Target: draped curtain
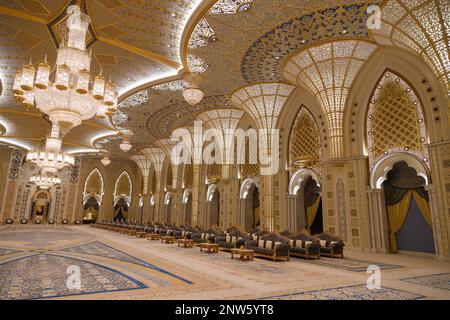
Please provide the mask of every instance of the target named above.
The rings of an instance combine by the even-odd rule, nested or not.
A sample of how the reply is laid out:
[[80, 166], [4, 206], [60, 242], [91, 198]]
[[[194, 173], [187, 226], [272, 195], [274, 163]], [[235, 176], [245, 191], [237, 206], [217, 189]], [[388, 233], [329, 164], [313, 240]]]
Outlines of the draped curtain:
[[307, 230], [309, 230], [313, 223], [317, 214], [321, 199], [319, 195], [317, 195], [316, 199], [311, 205], [306, 207], [307, 225]]
[[396, 253], [397, 249], [397, 245], [396, 234], [402, 226], [406, 218], [412, 197], [413, 197], [428, 225], [431, 227], [432, 223], [428, 192], [424, 189], [425, 180], [421, 177], [417, 176], [417, 172], [412, 168], [408, 167], [405, 162], [398, 162], [388, 174], [388, 178], [383, 184], [390, 228], [390, 238], [391, 250]]

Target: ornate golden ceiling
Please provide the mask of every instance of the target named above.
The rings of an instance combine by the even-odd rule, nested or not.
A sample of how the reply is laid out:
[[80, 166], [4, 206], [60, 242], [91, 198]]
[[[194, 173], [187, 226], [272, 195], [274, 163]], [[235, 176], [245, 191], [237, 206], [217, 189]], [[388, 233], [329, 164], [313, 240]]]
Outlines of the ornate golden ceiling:
[[[337, 0], [86, 0], [79, 0], [93, 21], [88, 41], [94, 58], [92, 68], [94, 72], [100, 69], [118, 85], [121, 102], [118, 113], [111, 119], [102, 120], [94, 119], [71, 131], [64, 140], [64, 149], [74, 152], [95, 148], [107, 149], [114, 156], [127, 156], [140, 153], [138, 149], [156, 147], [155, 140], [168, 138], [173, 129], [183, 126], [191, 126], [198, 115], [207, 110], [233, 108], [230, 99], [232, 93], [256, 83], [286, 81], [281, 72], [283, 64], [296, 53], [329, 41], [343, 40], [376, 41], [366, 25], [368, 4], [379, 4], [383, 7], [386, 1], [360, 0], [351, 1]], [[27, 147], [34, 147], [42, 141], [51, 126], [36, 110], [25, 111], [13, 98], [11, 91], [15, 69], [31, 59], [35, 62], [42, 60], [47, 52], [49, 61], [55, 60], [56, 45], [64, 31], [63, 25], [65, 8], [76, 0], [0, 0], [0, 77], [2, 86], [0, 98], [0, 141], [7, 141]], [[201, 86], [205, 93], [204, 99], [196, 107], [184, 102], [181, 92], [187, 85], [182, 76], [187, 72], [200, 73], [203, 79]], [[126, 155], [118, 147], [119, 140], [116, 134], [120, 131], [129, 136], [134, 148]]]

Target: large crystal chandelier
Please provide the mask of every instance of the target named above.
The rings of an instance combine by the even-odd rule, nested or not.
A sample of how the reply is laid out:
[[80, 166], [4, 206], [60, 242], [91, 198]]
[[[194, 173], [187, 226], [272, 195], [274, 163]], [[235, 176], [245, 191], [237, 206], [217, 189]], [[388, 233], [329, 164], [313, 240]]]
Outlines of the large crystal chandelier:
[[35, 150], [28, 152], [26, 160], [33, 163], [42, 169], [41, 170], [43, 176], [56, 174], [60, 170], [66, 167], [73, 165], [75, 161], [74, 157], [61, 152], [62, 139], [60, 137], [60, 133], [58, 125], [53, 125], [50, 135], [46, 140], [45, 147], [43, 150]]
[[41, 189], [49, 189], [54, 185], [59, 184], [61, 183], [61, 179], [57, 177], [39, 174], [36, 174], [31, 176], [29, 182], [36, 185]]
[[56, 64], [54, 69], [45, 61], [39, 64], [36, 68], [30, 63], [17, 72], [13, 89], [16, 98], [26, 106], [34, 105], [49, 116], [51, 122], [59, 125], [64, 134], [74, 127], [80, 125], [83, 120], [89, 119], [96, 115], [104, 116], [105, 112], [114, 113], [117, 108], [118, 94], [114, 83], [105, 80], [101, 73], [92, 79], [90, 71], [91, 55], [86, 49], [86, 34], [90, 21], [90, 17], [81, 11], [78, 5], [70, 5], [67, 11], [69, 16], [67, 20], [68, 34], [67, 43], [61, 45], [58, 50]]

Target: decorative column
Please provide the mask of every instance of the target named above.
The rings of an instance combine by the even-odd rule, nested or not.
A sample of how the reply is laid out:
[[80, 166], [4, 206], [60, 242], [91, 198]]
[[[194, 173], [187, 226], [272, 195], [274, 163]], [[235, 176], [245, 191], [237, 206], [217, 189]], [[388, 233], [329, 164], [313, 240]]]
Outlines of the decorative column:
[[306, 215], [304, 203], [304, 189], [302, 189], [299, 194], [295, 195], [286, 194], [286, 206], [287, 210], [286, 215], [287, 221], [287, 229], [293, 232], [298, 232], [306, 227], [307, 222], [306, 219]]
[[219, 110], [213, 110], [204, 112], [197, 117], [197, 120], [202, 122], [211, 130], [221, 152], [220, 156], [221, 160], [217, 163], [222, 165], [222, 172], [221, 179], [230, 179], [230, 165], [232, 165], [234, 161], [234, 134], [239, 122], [245, 112], [237, 109], [221, 109]]
[[144, 155], [136, 155], [129, 158], [136, 163], [141, 170], [143, 181], [142, 191], [143, 205], [138, 207], [139, 213], [138, 221], [143, 222], [147, 220], [142, 217], [148, 216], [150, 208], [150, 198], [148, 194], [148, 178], [151, 166], [151, 161], [149, 157]]
[[16, 197], [18, 183], [17, 179], [18, 179], [23, 160], [24, 154], [19, 151], [12, 151], [9, 164], [8, 177], [3, 198], [3, 206], [1, 209], [2, 222], [9, 218], [13, 218], [13, 212], [14, 201]]
[[[261, 183], [262, 190], [261, 195], [262, 204], [261, 209], [261, 215], [262, 227], [272, 231], [275, 226], [275, 214], [274, 175], [278, 174], [279, 170], [279, 134], [276, 128], [278, 118], [288, 98], [295, 88], [294, 86], [282, 83], [265, 83], [248, 86], [233, 93], [231, 100], [234, 105], [243, 109], [252, 116], [258, 126], [259, 131], [259, 148]], [[267, 159], [262, 159], [263, 154]]]
[[284, 66], [282, 73], [283, 77], [293, 84], [307, 88], [316, 96], [321, 105], [327, 121], [330, 156], [334, 159], [343, 157], [344, 148], [343, 141], [343, 123], [344, 109], [349, 91], [356, 76], [363, 65], [375, 51], [379, 47], [371, 42], [360, 40], [340, 40], [308, 47], [290, 58]]
[[390, 250], [387, 215], [383, 189], [372, 189], [367, 186], [366, 193], [368, 200], [368, 212], [369, 234], [369, 247], [372, 252], [381, 253], [388, 253]]
[[156, 190], [154, 196], [155, 203], [153, 211], [153, 221], [159, 221], [163, 217], [162, 212], [163, 201], [162, 200], [162, 195], [163, 191], [161, 187], [161, 183], [162, 171], [166, 155], [162, 149], [158, 148], [147, 148], [140, 151], [148, 157], [151, 161], [155, 170], [156, 178]]
[[156, 145], [164, 151], [167, 158], [169, 159], [172, 171], [172, 214], [171, 216], [172, 222], [178, 221], [180, 215], [182, 190], [178, 185], [178, 176], [180, 164], [175, 161], [172, 156], [172, 151], [175, 146], [176, 148], [177, 142], [170, 139], [160, 139], [155, 142]]

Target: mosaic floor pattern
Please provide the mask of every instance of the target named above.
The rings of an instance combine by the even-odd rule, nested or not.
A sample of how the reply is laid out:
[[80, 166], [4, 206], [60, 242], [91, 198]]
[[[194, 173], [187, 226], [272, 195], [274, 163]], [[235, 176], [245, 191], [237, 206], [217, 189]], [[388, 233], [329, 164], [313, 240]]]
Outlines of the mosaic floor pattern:
[[445, 273], [443, 274], [438, 274], [425, 276], [415, 277], [403, 279], [401, 280], [408, 282], [422, 285], [446, 290], [450, 290], [450, 273]]
[[410, 300], [423, 298], [423, 296], [408, 292], [387, 288], [382, 288], [378, 290], [370, 290], [364, 285], [359, 286], [352, 286], [305, 292], [287, 294], [283, 295], [261, 298], [261, 300]]

